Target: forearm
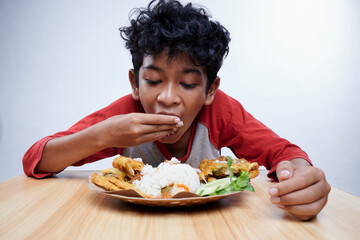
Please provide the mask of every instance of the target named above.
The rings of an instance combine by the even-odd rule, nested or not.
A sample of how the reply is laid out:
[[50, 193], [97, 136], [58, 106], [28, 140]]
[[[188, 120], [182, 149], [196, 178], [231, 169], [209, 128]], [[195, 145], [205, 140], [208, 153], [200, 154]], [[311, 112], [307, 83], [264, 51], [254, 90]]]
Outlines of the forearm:
[[311, 165], [307, 160], [300, 158], [296, 158], [289, 161], [291, 162], [297, 166], [301, 167], [302, 166], [311, 166]]
[[98, 126], [94, 125], [82, 131], [69, 135], [57, 138], [48, 141], [44, 148], [43, 152], [42, 157], [35, 170], [35, 172], [56, 172], [61, 171], [67, 167], [107, 147], [102, 143], [98, 137], [97, 131], [97, 127]]
[[155, 114], [132, 113], [128, 114], [116, 115], [76, 133], [62, 137], [52, 139], [45, 145], [41, 159], [34, 172], [57, 172], [93, 154], [110, 147], [124, 148], [139, 145], [144, 143], [158, 140], [173, 132], [173, 127], [181, 127], [183, 123], [178, 117]]

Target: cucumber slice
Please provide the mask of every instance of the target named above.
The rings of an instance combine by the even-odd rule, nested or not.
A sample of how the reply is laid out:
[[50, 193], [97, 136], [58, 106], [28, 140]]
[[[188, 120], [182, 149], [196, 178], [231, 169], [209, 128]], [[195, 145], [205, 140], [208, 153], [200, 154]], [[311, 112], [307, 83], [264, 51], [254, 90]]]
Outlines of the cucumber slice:
[[216, 193], [216, 192], [225, 188], [229, 186], [230, 182], [230, 178], [222, 178], [203, 185], [195, 191], [195, 194], [202, 196], [209, 195]]

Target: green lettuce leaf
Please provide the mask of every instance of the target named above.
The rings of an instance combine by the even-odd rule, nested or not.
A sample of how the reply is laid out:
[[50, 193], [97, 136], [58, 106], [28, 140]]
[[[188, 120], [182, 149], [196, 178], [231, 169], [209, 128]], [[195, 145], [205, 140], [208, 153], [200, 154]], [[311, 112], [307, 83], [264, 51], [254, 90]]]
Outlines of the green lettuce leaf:
[[232, 164], [232, 160], [231, 157], [227, 157], [228, 159], [227, 166], [229, 173], [229, 177], [215, 180], [209, 183], [207, 183], [203, 185], [195, 191], [195, 194], [197, 194], [201, 196], [209, 196], [226, 194], [238, 191], [246, 190], [249, 191], [254, 192], [254, 190], [253, 186], [249, 184], [250, 180], [249, 179], [249, 173], [244, 171], [240, 173], [239, 177], [234, 177], [234, 176], [230, 168]]

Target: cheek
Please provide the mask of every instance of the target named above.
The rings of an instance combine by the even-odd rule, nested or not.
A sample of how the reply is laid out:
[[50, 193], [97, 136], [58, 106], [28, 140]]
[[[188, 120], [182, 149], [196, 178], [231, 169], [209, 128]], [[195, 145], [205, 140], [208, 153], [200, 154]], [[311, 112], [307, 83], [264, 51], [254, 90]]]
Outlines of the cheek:
[[144, 94], [144, 91], [142, 94], [141, 91], [139, 95], [141, 104], [144, 109], [145, 112], [147, 113], [151, 113], [153, 112], [152, 109], [154, 106], [153, 96], [151, 94], [147, 93]]
[[193, 94], [185, 98], [188, 103], [189, 106], [195, 110], [196, 108], [197, 110], [201, 109], [205, 102], [206, 96], [202, 91], [197, 92], [199, 93]]
[[200, 111], [204, 105], [205, 99], [205, 95], [204, 95], [198, 94], [200, 95], [196, 95], [188, 96], [185, 101], [186, 109], [187, 114], [186, 114], [188, 119], [192, 121]]

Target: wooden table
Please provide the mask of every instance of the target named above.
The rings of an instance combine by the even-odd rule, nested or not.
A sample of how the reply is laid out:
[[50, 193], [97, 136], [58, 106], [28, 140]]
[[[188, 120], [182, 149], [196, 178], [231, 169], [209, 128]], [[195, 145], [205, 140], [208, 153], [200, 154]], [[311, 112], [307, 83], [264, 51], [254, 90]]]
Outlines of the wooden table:
[[0, 239], [207, 239], [335, 239], [359, 239], [360, 229], [360, 198], [333, 187], [329, 197], [328, 203], [318, 217], [308, 222], [301, 222], [270, 203], [267, 191], [272, 184], [266, 177], [266, 172], [262, 171], [260, 175], [251, 181], [255, 189], [255, 193], [245, 191], [230, 197], [209, 204], [179, 208], [159, 208], [129, 204], [87, 188], [87, 179], [92, 171], [70, 171], [61, 173], [57, 177], [40, 180], [23, 176], [19, 176], [4, 182], [0, 183]]

